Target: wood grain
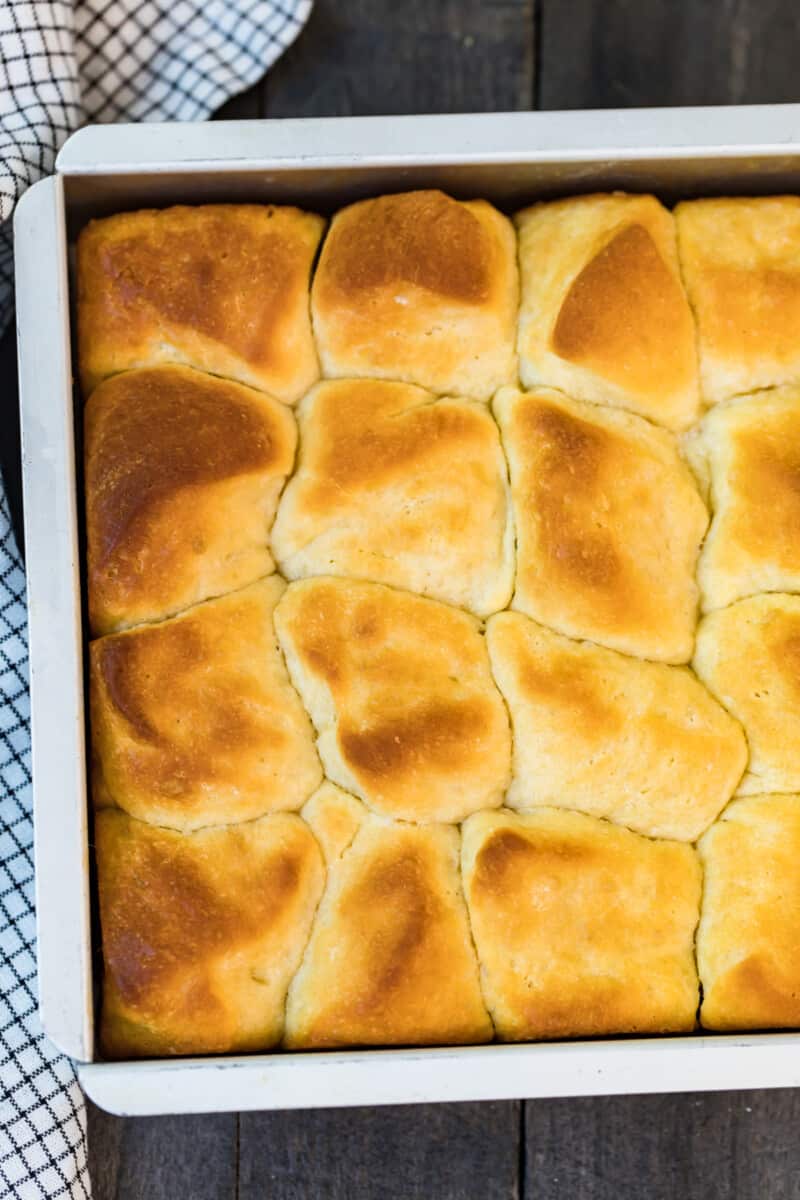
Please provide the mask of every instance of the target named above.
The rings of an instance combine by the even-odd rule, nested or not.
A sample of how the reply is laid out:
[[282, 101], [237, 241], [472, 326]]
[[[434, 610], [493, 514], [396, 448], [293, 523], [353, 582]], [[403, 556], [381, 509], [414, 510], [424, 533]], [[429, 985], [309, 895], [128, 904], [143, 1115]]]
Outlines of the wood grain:
[[239, 1200], [378, 1200], [516, 1200], [518, 1189], [518, 1159], [521, 1107], [516, 1103], [482, 1103], [241, 1115], [239, 1186]]
[[606, 0], [601, 4], [593, 0], [542, 0], [538, 108], [553, 109], [791, 102], [799, 97], [796, 66], [800, 11], [792, 0]]
[[800, 1093], [788, 1090], [526, 1102], [526, 1145], [523, 1195], [540, 1200], [620, 1200], [643, 1197], [649, 1200], [797, 1200], [800, 1195], [800, 1147], [795, 1133], [800, 1115]]
[[94, 1191], [93, 1200], [235, 1200], [237, 1193], [238, 1143], [238, 1119], [235, 1114], [125, 1119], [105, 1113], [88, 1103], [88, 1130], [91, 1174]]
[[389, 0], [317, 0], [306, 31], [267, 76], [264, 87], [263, 114], [276, 117], [484, 111], [526, 109], [533, 105], [534, 39], [534, 0]]

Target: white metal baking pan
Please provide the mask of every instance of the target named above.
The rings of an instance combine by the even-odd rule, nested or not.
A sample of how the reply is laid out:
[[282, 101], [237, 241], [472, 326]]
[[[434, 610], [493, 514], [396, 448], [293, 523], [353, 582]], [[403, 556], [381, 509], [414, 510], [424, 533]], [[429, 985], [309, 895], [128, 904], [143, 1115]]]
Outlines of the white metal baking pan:
[[56, 176], [29, 189], [16, 214], [17, 293], [30, 634], [40, 1002], [43, 1025], [54, 1042], [79, 1062], [82, 1085], [100, 1106], [130, 1114], [786, 1086], [800, 1086], [800, 1033], [625, 1039], [517, 1046], [293, 1054], [105, 1064], [95, 1057], [83, 685], [82, 612], [76, 472], [76, 427], [71, 368], [68, 245], [89, 217], [144, 205], [238, 199], [292, 201], [329, 210], [356, 196], [418, 186], [439, 186], [459, 196], [484, 196], [509, 209], [540, 196], [617, 187], [655, 191], [668, 201], [683, 195], [800, 191], [800, 106], [347, 119], [170, 126], [91, 127], [78, 132], [59, 154]]

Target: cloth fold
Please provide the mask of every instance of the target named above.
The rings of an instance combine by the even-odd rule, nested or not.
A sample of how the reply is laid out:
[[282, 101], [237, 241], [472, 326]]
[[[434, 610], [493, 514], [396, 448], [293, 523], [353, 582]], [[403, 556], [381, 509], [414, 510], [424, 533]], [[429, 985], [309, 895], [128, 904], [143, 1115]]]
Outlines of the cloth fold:
[[[0, 333], [10, 320], [13, 300], [12, 217], [14, 206], [27, 187], [52, 170], [58, 149], [69, 134], [85, 122], [203, 120], [231, 96], [255, 83], [296, 37], [311, 12], [311, 0], [21, 0], [0, 0]], [[87, 1199], [91, 1194], [87, 1162], [85, 1104], [72, 1066], [43, 1035], [37, 1013], [33, 848], [25, 580], [0, 479], [0, 1195], [25, 1200], [61, 1196]]]

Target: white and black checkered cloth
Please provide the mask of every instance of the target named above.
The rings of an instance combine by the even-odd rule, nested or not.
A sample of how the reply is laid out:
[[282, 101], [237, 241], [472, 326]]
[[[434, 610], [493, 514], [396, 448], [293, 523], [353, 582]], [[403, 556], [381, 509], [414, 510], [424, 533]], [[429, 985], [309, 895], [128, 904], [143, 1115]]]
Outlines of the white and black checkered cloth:
[[[196, 120], [205, 118], [226, 99], [257, 81], [294, 39], [310, 13], [310, 0], [0, 0], [0, 333], [12, 311], [11, 215], [16, 201], [29, 185], [52, 170], [57, 150], [69, 134], [85, 121]], [[89, 1197], [85, 1108], [71, 1062], [59, 1054], [43, 1035], [37, 1016], [25, 583], [0, 479], [0, 1197], [29, 1200], [45, 1197]]]
[[6, 501], [0, 488], [0, 1197], [88, 1196], [84, 1105], [71, 1062], [60, 1054], [44, 1036], [38, 1021], [36, 990], [34, 884], [25, 587], [25, 581], [11, 527]]

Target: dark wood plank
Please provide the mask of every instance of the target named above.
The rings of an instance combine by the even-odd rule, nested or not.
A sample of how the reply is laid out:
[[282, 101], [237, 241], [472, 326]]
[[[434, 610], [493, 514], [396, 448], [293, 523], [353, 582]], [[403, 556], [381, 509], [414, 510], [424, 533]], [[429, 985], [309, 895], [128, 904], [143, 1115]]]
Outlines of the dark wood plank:
[[237, 1200], [237, 1165], [238, 1119], [235, 1114], [127, 1119], [108, 1114], [88, 1103], [88, 1137], [90, 1168], [95, 1200]]
[[87, 1100], [87, 1128], [89, 1169], [93, 1187], [93, 1200], [112, 1200], [116, 1195], [116, 1184], [119, 1172], [121, 1142], [125, 1121], [103, 1111]]
[[423, 1200], [516, 1200], [519, 1194], [517, 1169], [521, 1111], [516, 1103], [484, 1103], [241, 1115], [240, 1121], [239, 1200]]
[[765, 103], [797, 100], [798, 91], [796, 66], [800, 16], [795, 0], [652, 0], [632, 4], [631, 0], [568, 0], [542, 0], [538, 106], [547, 109], [709, 104]]
[[[318, 116], [526, 109], [532, 106], [534, 75], [534, 0], [410, 0], [400, 5], [391, 0], [317, 0], [309, 26], [264, 81], [262, 110], [269, 117]], [[313, 1198], [404, 1200], [425, 1197], [491, 1200], [517, 1196], [520, 1105], [510, 1104], [454, 1105], [242, 1115], [240, 1131], [240, 1200], [289, 1200]]]
[[260, 81], [247, 90], [231, 98], [213, 115], [212, 120], [232, 120], [255, 119], [261, 116], [261, 99], [264, 83]]
[[796, 1134], [800, 1111], [800, 1093], [793, 1091], [723, 1093], [527, 1102], [526, 1109], [527, 1150], [524, 1195], [539, 1200], [619, 1200], [636, 1197], [660, 1200], [796, 1200], [800, 1197], [800, 1148]]
[[[524, 1195], [539, 1200], [613, 1200], [645, 1196], [650, 1200], [800, 1200], [800, 1156], [795, 1132], [800, 1111], [798, 1092], [767, 1091], [529, 1102], [525, 1105]], [[686, 0], [607, 0], [602, 6], [594, 0], [541, 0], [537, 106], [548, 109], [775, 102], [797, 100], [795, 50], [799, 30], [797, 6], [790, 0], [726, 0], [717, 4]]]
[[299, 39], [268, 75], [265, 84], [264, 114], [277, 117], [483, 111], [529, 109], [533, 100], [535, 0], [367, 0], [316, 0], [312, 18]]

